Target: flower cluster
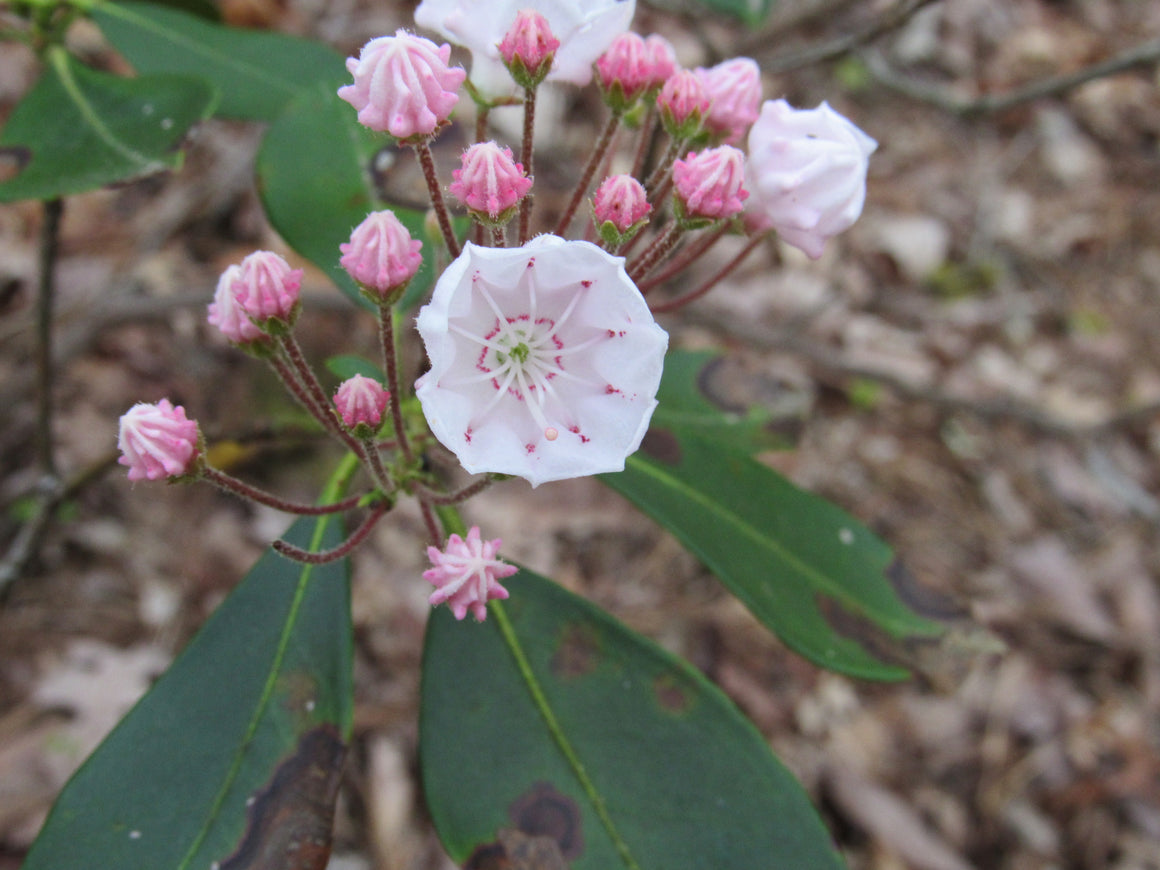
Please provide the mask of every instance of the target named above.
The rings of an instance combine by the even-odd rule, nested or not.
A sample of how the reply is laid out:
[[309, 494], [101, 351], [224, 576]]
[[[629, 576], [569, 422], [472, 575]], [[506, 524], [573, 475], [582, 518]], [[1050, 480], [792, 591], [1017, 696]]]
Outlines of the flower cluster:
[[[370, 213], [334, 255], [378, 314], [383, 367], [370, 363], [330, 390], [324, 387], [294, 338], [303, 273], [274, 252], [259, 251], [223, 271], [207, 316], [229, 342], [266, 361], [307, 415], [363, 464], [368, 490], [330, 506], [296, 506], [210, 467], [197, 424], [167, 400], [134, 406], [122, 419], [119, 443], [130, 480], [205, 479], [242, 496], [300, 514], [362, 509], [366, 516], [343, 545], [320, 554], [277, 541], [279, 553], [315, 563], [346, 555], [401, 497], [415, 497], [428, 530], [432, 605], [447, 603], [456, 618], [485, 619], [488, 602], [509, 596], [499, 581], [517, 571], [497, 558], [499, 540], [484, 541], [478, 527], [445, 540], [439, 513], [500, 480], [517, 475], [535, 486], [560, 479], [619, 471], [643, 440], [656, 407], [668, 337], [653, 315], [685, 306], [709, 290], [772, 233], [814, 259], [860, 216], [869, 158], [877, 143], [825, 103], [810, 111], [763, 98], [760, 68], [751, 58], [732, 58], [711, 67], [682, 68], [672, 45], [661, 36], [629, 33], [634, 0], [577, 0], [571, 3], [422, 0], [415, 23], [449, 41], [440, 44], [405, 30], [371, 40], [346, 64], [353, 81], [337, 90], [363, 125], [417, 150], [445, 254], [442, 258], [411, 233], [421, 222], [383, 210]], [[593, 77], [607, 108], [607, 120], [552, 222], [534, 220], [533, 129], [536, 89], [545, 81], [586, 85]], [[413, 322], [430, 366], [410, 385], [402, 375], [398, 341], [413, 339], [410, 317], [396, 309], [426, 259], [447, 264]], [[448, 180], [438, 178], [429, 143], [447, 126], [464, 90], [475, 100], [478, 136]], [[739, 254], [700, 286], [679, 292], [683, 270], [730, 232], [749, 237]], [[523, 90], [524, 140], [508, 144], [489, 139], [488, 113]], [[464, 206], [475, 224], [466, 240], [457, 232], [443, 192]], [[475, 479], [455, 489], [439, 444]], [[471, 73], [451, 63], [450, 42], [471, 51]], [[608, 152], [617, 141], [628, 147], [619, 162]]]

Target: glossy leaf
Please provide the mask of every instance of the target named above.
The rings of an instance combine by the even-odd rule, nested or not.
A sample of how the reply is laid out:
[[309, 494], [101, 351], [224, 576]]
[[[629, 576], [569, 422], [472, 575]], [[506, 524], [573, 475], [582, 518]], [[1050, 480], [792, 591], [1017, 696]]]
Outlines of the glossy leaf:
[[601, 476], [602, 481], [625, 496], [672, 533], [752, 611], [755, 616], [790, 647], [822, 667], [869, 679], [903, 679], [909, 672], [898, 663], [906, 659], [908, 643], [940, 634], [942, 627], [912, 611], [899, 593], [910, 579], [887, 545], [843, 510], [821, 498], [802, 491], [779, 474], [723, 440], [708, 438], [690, 427], [651, 428], [640, 451], [628, 460], [625, 472]]
[[[265, 136], [257, 161], [260, 194], [270, 221], [290, 246], [324, 270], [349, 297], [362, 303], [357, 287], [340, 265], [340, 245], [349, 240], [351, 230], [372, 211], [386, 207], [377, 195], [369, 167], [376, 153], [393, 141], [360, 125], [353, 109], [335, 95], [342, 81], [338, 78], [309, 87], [293, 100]], [[423, 214], [394, 207], [395, 214], [415, 238], [423, 240], [424, 264], [408, 286], [407, 297], [423, 292], [432, 282], [431, 254], [434, 248], [425, 234]]]
[[[334, 800], [352, 717], [351, 631], [348, 570], [344, 562], [309, 568], [268, 552], [222, 604], [182, 654], [84, 764], [64, 789], [25, 863], [24, 870], [91, 870], [95, 868], [219, 868], [317, 866], [304, 860], [328, 848]], [[333, 546], [339, 537], [337, 520], [300, 520], [286, 537], [300, 545]]]
[[108, 3], [97, 4], [92, 15], [107, 38], [139, 73], [182, 73], [201, 77], [216, 85], [223, 95], [217, 114], [227, 117], [272, 121], [301, 89], [346, 74], [342, 56], [320, 43], [281, 34], [223, 26], [184, 12], [147, 3]]
[[803, 789], [772, 755], [764, 739], [723, 694], [694, 669], [628, 629], [591, 604], [535, 574], [525, 571], [504, 581], [513, 597], [492, 609], [486, 623], [456, 622], [446, 608], [438, 608], [430, 618], [424, 650], [420, 729], [420, 757], [427, 805], [450, 857], [470, 867], [529, 867], [613, 870], [617, 867], [686, 870], [834, 870], [843, 866]]
[[691, 351], [674, 349], [666, 355], [663, 378], [657, 396], [659, 405], [654, 414], [652, 425], [659, 428], [679, 428], [749, 452], [754, 452], [787, 447], [789, 439], [779, 431], [779, 426], [788, 421], [776, 419], [774, 413], [755, 400], [771, 389], [771, 385], [731, 369], [729, 359], [718, 351], [710, 350]]
[[24, 199], [49, 199], [95, 189], [110, 183], [122, 182], [182, 165], [181, 142], [192, 125], [210, 115], [217, 98], [213, 88], [201, 79], [175, 75], [154, 75], [128, 79], [93, 70], [74, 60], [62, 47], [48, 51], [44, 73], [12, 113], [0, 136], [0, 152], [12, 158], [21, 170], [13, 177], [0, 184], [0, 201], [7, 202]]

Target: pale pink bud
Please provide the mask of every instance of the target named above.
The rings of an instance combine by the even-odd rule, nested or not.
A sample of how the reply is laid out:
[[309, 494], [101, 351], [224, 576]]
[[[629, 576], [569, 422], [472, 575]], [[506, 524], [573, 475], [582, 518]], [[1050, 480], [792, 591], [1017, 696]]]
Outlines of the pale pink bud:
[[391, 394], [374, 379], [357, 374], [340, 384], [334, 398], [335, 407], [345, 426], [349, 429], [354, 430], [361, 426], [365, 429], [365, 435], [370, 435], [379, 429]]
[[257, 251], [244, 258], [237, 274], [230, 284], [236, 302], [243, 312], [260, 328], [266, 329], [276, 324], [290, 325], [297, 315], [300, 286], [304, 270], [294, 269], [280, 256], [270, 251]]
[[762, 98], [762, 89], [759, 66], [751, 58], [733, 58], [708, 69], [700, 68], [696, 70], [710, 99], [710, 108], [704, 124], [710, 131], [719, 135], [726, 144], [736, 144], [758, 117]]
[[689, 138], [698, 132], [710, 107], [710, 101], [703, 82], [697, 74], [689, 70], [681, 70], [669, 77], [664, 84], [657, 98], [657, 103], [665, 129], [675, 138]]
[[389, 209], [370, 213], [352, 232], [349, 243], [340, 243], [341, 265], [361, 287], [373, 294], [375, 301], [388, 302], [402, 290], [422, 265], [421, 242], [412, 238], [409, 231]]
[[195, 470], [199, 449], [200, 434], [196, 421], [188, 420], [182, 406], [174, 406], [165, 398], [156, 404], [138, 403], [120, 418], [118, 446], [122, 454], [118, 462], [128, 467], [128, 479], [134, 481], [143, 479], [158, 480], [179, 477]]
[[765, 102], [749, 136], [749, 156], [746, 166], [746, 184], [754, 193], [746, 208], [755, 226], [776, 229], [780, 237], [812, 258], [821, 257], [826, 240], [849, 228], [861, 214], [865, 196], [868, 159], [878, 143], [824, 102], [812, 110], [796, 110], [783, 100]]
[[486, 619], [486, 603], [493, 599], [508, 599], [509, 593], [498, 581], [516, 573], [519, 569], [498, 559], [497, 554], [502, 540], [482, 541], [479, 526], [473, 526], [465, 539], [456, 534], [451, 535], [443, 552], [431, 545], [426, 552], [434, 567], [423, 572], [423, 578], [439, 588], [428, 598], [432, 607], [446, 602], [457, 620], [463, 620], [469, 608], [478, 622]]
[[745, 160], [741, 151], [731, 146], [721, 146], [696, 153], [690, 152], [685, 159], [674, 161], [673, 172], [674, 189], [686, 219], [721, 219], [730, 217], [742, 211], [744, 201], [749, 195], [743, 186]]
[[462, 154], [462, 167], [453, 171], [453, 182], [449, 187], [450, 193], [468, 206], [478, 216], [487, 218], [490, 222], [503, 223], [510, 219], [512, 210], [528, 192], [533, 182], [525, 175], [522, 164], [516, 162], [510, 149], [492, 141], [472, 145]]
[[518, 12], [515, 21], [498, 45], [498, 49], [514, 79], [525, 88], [537, 86], [548, 75], [561, 41], [552, 33], [548, 20], [536, 10], [525, 9]]
[[243, 311], [234, 294], [233, 285], [240, 275], [241, 267], [235, 264], [229, 266], [220, 277], [215, 291], [214, 300], [208, 307], [207, 322], [217, 327], [228, 340], [236, 345], [251, 346], [268, 343], [267, 337]]
[[458, 101], [457, 91], [467, 74], [461, 67], [449, 67], [450, 45], [438, 46], [431, 41], [399, 29], [395, 35], [372, 39], [362, 49], [358, 58], [348, 58], [345, 65], [354, 78], [354, 83], [338, 89], [338, 95], [357, 109], [359, 122], [371, 129], [388, 133], [401, 140], [432, 135], [446, 119]]
[[616, 37], [605, 52], [595, 61], [598, 81], [606, 99], [613, 108], [622, 111], [630, 107], [642, 96], [651, 90], [659, 88], [676, 70], [675, 53], [669, 43], [660, 36], [650, 36], [647, 40], [632, 32], [626, 32]]
[[599, 229], [604, 223], [611, 223], [618, 233], [622, 235], [627, 233], [648, 217], [652, 209], [648, 201], [645, 189], [637, 179], [630, 175], [623, 174], [608, 177], [599, 186], [593, 198], [593, 211], [596, 225]]

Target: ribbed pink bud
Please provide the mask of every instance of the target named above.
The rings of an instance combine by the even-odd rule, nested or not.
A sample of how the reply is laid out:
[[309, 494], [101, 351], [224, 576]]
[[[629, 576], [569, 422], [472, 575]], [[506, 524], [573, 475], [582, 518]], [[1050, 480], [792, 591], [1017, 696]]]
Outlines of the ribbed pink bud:
[[641, 97], [650, 91], [660, 88], [676, 70], [675, 53], [668, 41], [657, 35], [644, 39], [634, 32], [625, 32], [616, 37], [608, 48], [596, 61], [598, 82], [607, 102], [616, 110], [623, 111], [629, 108]]
[[700, 68], [696, 70], [703, 83], [710, 102], [709, 112], [704, 120], [706, 128], [719, 136], [727, 144], [734, 144], [742, 138], [758, 116], [762, 100], [762, 87], [759, 67], [755, 61], [749, 58], [733, 58], [708, 69]]
[[623, 243], [630, 232], [636, 232], [652, 211], [645, 189], [637, 179], [628, 174], [609, 176], [599, 186], [593, 198], [593, 212], [597, 228], [605, 238], [604, 226], [610, 223], [609, 237], [604, 240], [617, 244]]
[[512, 211], [532, 186], [532, 180], [525, 175], [522, 164], [516, 162], [510, 149], [491, 141], [470, 146], [463, 154], [461, 168], [453, 171], [453, 181], [449, 188], [450, 193], [469, 207], [478, 218], [496, 224], [506, 223], [512, 216]]
[[281, 256], [269, 251], [259, 251], [244, 257], [237, 274], [230, 284], [237, 305], [257, 326], [265, 331], [291, 325], [297, 315], [300, 286], [304, 270], [291, 268]]
[[372, 39], [362, 49], [358, 58], [348, 58], [345, 65], [354, 78], [354, 83], [338, 89], [338, 96], [357, 108], [359, 122], [371, 129], [388, 133], [401, 140], [432, 135], [446, 121], [458, 100], [457, 91], [467, 75], [461, 67], [449, 67], [450, 45], [437, 46], [434, 42], [399, 29], [395, 35]]
[[261, 345], [268, 344], [268, 338], [249, 318], [238, 303], [233, 290], [233, 285], [240, 275], [241, 267], [235, 264], [229, 266], [220, 277], [215, 290], [214, 301], [209, 304], [207, 320], [212, 325], [216, 326], [229, 341], [239, 346], [252, 348]]
[[128, 480], [159, 480], [182, 476], [196, 470], [199, 451], [200, 434], [196, 421], [188, 420], [182, 406], [174, 406], [165, 398], [156, 404], [138, 403], [120, 418], [118, 447], [122, 454], [118, 462], [128, 467]]
[[433, 567], [423, 572], [424, 579], [438, 587], [428, 600], [433, 607], [446, 601], [457, 620], [463, 620], [470, 608], [477, 622], [486, 619], [486, 603], [492, 599], [507, 599], [510, 593], [497, 581], [517, 573], [518, 568], [497, 558], [498, 550], [502, 542], [499, 538], [483, 542], [479, 526], [473, 526], [465, 539], [456, 534], [451, 535], [444, 550], [431, 546], [426, 550]]
[[552, 32], [547, 19], [535, 10], [525, 9], [518, 12], [515, 21], [497, 47], [515, 81], [525, 88], [536, 87], [550, 72], [560, 41]]
[[666, 131], [675, 138], [686, 139], [694, 135], [700, 130], [703, 120], [710, 108], [710, 101], [702, 79], [691, 70], [682, 70], [675, 73], [666, 80], [657, 98], [657, 102]]
[[334, 398], [335, 407], [343, 423], [348, 429], [357, 430], [362, 426], [362, 432], [355, 431], [362, 437], [369, 436], [379, 429], [391, 394], [374, 379], [360, 375], [355, 375], [340, 384]]
[[684, 218], [692, 220], [707, 219], [716, 220], [730, 217], [742, 211], [744, 201], [749, 195], [743, 186], [745, 163], [744, 153], [731, 146], [721, 146], [696, 153], [690, 152], [685, 159], [674, 161], [673, 180], [676, 196]]
[[342, 243], [340, 263], [353, 279], [378, 302], [392, 303], [422, 265], [421, 242], [412, 238], [409, 231], [389, 209], [370, 213], [352, 232], [349, 243]]

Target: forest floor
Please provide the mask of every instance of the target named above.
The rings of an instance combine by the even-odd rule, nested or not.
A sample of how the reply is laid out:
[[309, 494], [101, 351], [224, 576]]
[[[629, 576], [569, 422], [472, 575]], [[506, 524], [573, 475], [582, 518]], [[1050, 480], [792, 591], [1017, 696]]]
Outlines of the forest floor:
[[[931, 4], [856, 54], [767, 74], [765, 94], [808, 107], [826, 99], [878, 140], [863, 218], [815, 263], [788, 248], [760, 252], [711, 295], [662, 321], [677, 347], [727, 347], [737, 396], [771, 405], [797, 437], [794, 448], [767, 458], [798, 484], [841, 505], [889, 541], [921, 582], [954, 599], [965, 615], [909, 682], [873, 685], [822, 671], [782, 647], [677, 543], [595, 480], [495, 487], [466, 508], [513, 558], [579, 592], [701, 668], [737, 702], [814, 797], [853, 870], [1160, 870], [1160, 183], [1160, 82], [1156, 60], [1006, 108], [965, 104], [1113, 58], [1160, 35], [1160, 5], [1122, 0], [952, 0]], [[295, 416], [261, 366], [212, 337], [203, 315], [220, 271], [255, 248], [281, 246], [264, 219], [252, 180], [259, 127], [213, 120], [199, 129], [182, 172], [69, 199], [62, 230], [54, 389], [56, 462], [65, 474], [101, 465], [53, 524], [0, 609], [0, 870], [16, 868], [62, 783], [286, 525], [284, 517], [199, 486], [130, 485], [112, 463], [118, 417], [133, 403], [167, 396], [186, 407], [212, 438], [252, 438], [233, 460], [236, 473], [308, 501], [335, 455], [308, 438], [274, 450], [254, 435]], [[345, 870], [434, 870], [449, 867], [422, 809], [416, 773], [418, 663], [427, 611], [419, 516], [405, 511], [380, 526], [354, 559], [356, 734], [339, 805], [333, 867]], [[0, 206], [0, 544], [10, 546], [36, 487], [34, 331], [39, 205]], [[784, 66], [865, 26], [892, 3], [781, 3], [775, 35], [758, 39], [716, 21], [682, 19], [642, 6], [635, 29], [668, 35], [688, 65], [741, 52]], [[234, 0], [226, 8], [236, 20], [319, 37], [347, 51], [409, 22], [408, 11], [388, 4]], [[375, 326], [311, 268], [306, 277], [302, 339], [312, 357], [374, 350]], [[543, 105], [544, 141], [560, 154], [591, 141], [595, 109], [567, 92]], [[32, 59], [8, 47], [0, 55], [0, 120], [35, 75]], [[575, 171], [566, 163], [540, 159], [543, 178]], [[80, 32], [87, 51], [102, 56], [96, 34]]]

